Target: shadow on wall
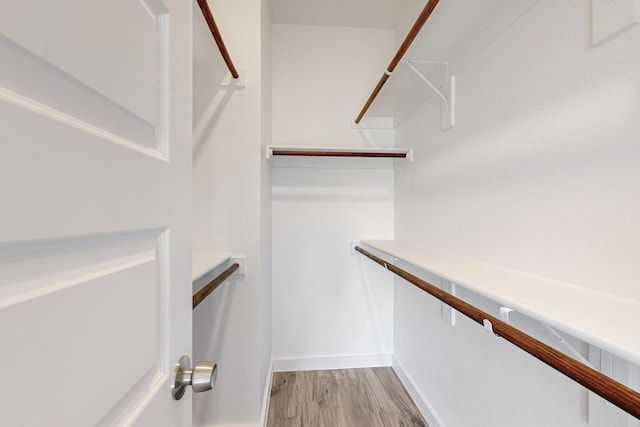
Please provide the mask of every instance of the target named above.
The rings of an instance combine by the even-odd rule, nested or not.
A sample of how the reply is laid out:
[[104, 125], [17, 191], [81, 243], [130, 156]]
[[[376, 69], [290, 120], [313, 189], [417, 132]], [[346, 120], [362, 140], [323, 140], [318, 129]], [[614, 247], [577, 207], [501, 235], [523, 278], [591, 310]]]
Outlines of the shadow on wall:
[[193, 80], [194, 84], [193, 91], [193, 109], [194, 127], [193, 160], [194, 165], [200, 157], [200, 153], [204, 145], [207, 140], [206, 136], [211, 134], [236, 90], [244, 90], [245, 87], [241, 80], [237, 80], [232, 78], [226, 69], [213, 68], [209, 67], [194, 67], [194, 71]]
[[[194, 309], [193, 318], [193, 355], [194, 363], [201, 360], [208, 360], [217, 363], [221, 358], [225, 343], [228, 343], [227, 331], [226, 327], [229, 323], [236, 287], [240, 284], [238, 276], [231, 276], [211, 295]], [[206, 408], [211, 404], [211, 395], [205, 394], [199, 398], [195, 395], [193, 401], [194, 420], [197, 414], [207, 412]], [[223, 366], [219, 366], [219, 383], [224, 383], [225, 370]], [[210, 393], [215, 393], [215, 389]]]

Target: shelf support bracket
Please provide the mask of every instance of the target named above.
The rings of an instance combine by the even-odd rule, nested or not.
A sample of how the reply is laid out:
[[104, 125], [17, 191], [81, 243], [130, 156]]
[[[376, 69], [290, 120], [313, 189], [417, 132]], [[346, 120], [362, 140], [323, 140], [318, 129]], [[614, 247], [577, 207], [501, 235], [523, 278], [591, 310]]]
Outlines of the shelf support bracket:
[[595, 369], [595, 367], [575, 348], [568, 342], [551, 326], [546, 324], [542, 324], [545, 329], [550, 333], [573, 358], [590, 367]]
[[[448, 63], [445, 62], [431, 61], [405, 60], [407, 61], [401, 61], [408, 66], [429, 88], [433, 90], [438, 97], [442, 99], [443, 110], [442, 128], [445, 130], [451, 127], [455, 126], [455, 76], [449, 76]], [[438, 65], [443, 67], [445, 86], [443, 91], [435, 85], [431, 80], [415, 67], [414, 63], [425, 63]]]
[[511, 325], [510, 317], [510, 313], [514, 311], [514, 310], [507, 307], [502, 306], [499, 311], [501, 320], [510, 325]]
[[[551, 335], [570, 356], [582, 363], [590, 367], [595, 369], [593, 365], [575, 348], [567, 341], [564, 338], [564, 337], [551, 326], [545, 323], [540, 322], [540, 324], [545, 330], [551, 334]], [[504, 306], [500, 308], [500, 317], [506, 324], [511, 324], [510, 319], [510, 313], [514, 312], [514, 310], [510, 308]]]

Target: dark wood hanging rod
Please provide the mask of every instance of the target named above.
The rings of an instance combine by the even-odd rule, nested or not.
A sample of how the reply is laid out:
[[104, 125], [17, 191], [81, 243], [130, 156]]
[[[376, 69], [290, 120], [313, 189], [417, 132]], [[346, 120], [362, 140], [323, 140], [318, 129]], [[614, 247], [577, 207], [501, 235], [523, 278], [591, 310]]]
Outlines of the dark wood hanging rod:
[[198, 305], [209, 295], [221, 284], [236, 271], [239, 267], [239, 263], [234, 263], [205, 286], [193, 295], [192, 306], [194, 308]]
[[419, 32], [422, 28], [439, 2], [439, 0], [429, 0], [411, 28], [405, 38], [386, 70], [378, 82], [373, 91], [367, 100], [355, 121], [356, 125], [360, 122], [367, 111], [373, 102], [388, 79], [390, 75], [395, 69]]
[[543, 343], [495, 317], [444, 291], [438, 287], [423, 280], [365, 250], [359, 246], [355, 246], [355, 250], [419, 288], [433, 296], [483, 326], [488, 321], [494, 334], [503, 338], [600, 396], [640, 420], [640, 393], [618, 382], [588, 366]]
[[238, 80], [239, 75], [232, 61], [228, 51], [225, 45], [219, 30], [216, 24], [212, 13], [208, 5], [207, 0], [197, 0], [198, 3], [206, 22], [209, 28], [221, 54], [233, 78]]
[[358, 157], [381, 158], [407, 158], [407, 152], [389, 152], [367, 151], [342, 151], [320, 150], [289, 150], [273, 149], [270, 155], [277, 156], [299, 156], [322, 157]]

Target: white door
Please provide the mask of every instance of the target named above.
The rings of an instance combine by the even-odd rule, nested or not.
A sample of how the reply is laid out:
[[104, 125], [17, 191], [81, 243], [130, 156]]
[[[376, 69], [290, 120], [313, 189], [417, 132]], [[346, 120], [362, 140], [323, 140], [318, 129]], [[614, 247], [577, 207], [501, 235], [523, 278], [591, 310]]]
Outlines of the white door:
[[188, 426], [191, 422], [191, 391], [180, 401], [173, 401], [170, 389], [175, 361], [191, 351], [190, 194], [191, 148], [191, 4], [183, 0], [0, 0], [0, 385], [0, 426]]

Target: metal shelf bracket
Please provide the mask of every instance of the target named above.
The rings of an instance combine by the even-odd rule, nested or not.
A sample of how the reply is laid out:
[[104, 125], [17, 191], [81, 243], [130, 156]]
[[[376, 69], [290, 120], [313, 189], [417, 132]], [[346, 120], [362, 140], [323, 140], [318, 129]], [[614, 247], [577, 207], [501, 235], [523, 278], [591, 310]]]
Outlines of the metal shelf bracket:
[[[413, 60], [406, 60], [401, 62], [406, 64], [429, 88], [433, 90], [438, 97], [442, 100], [442, 129], [445, 130], [455, 126], [455, 76], [449, 76], [448, 62], [435, 61]], [[439, 87], [435, 84], [417, 68], [413, 64], [429, 64], [441, 67], [444, 75], [444, 85]]]
[[[545, 323], [540, 322], [540, 324], [557, 342], [570, 356], [584, 364], [589, 367], [594, 368], [590, 362], [574, 347], [558, 332], [551, 326]], [[508, 324], [511, 324], [510, 314], [516, 311], [512, 309], [504, 306], [500, 307], [500, 316], [501, 320]]]

